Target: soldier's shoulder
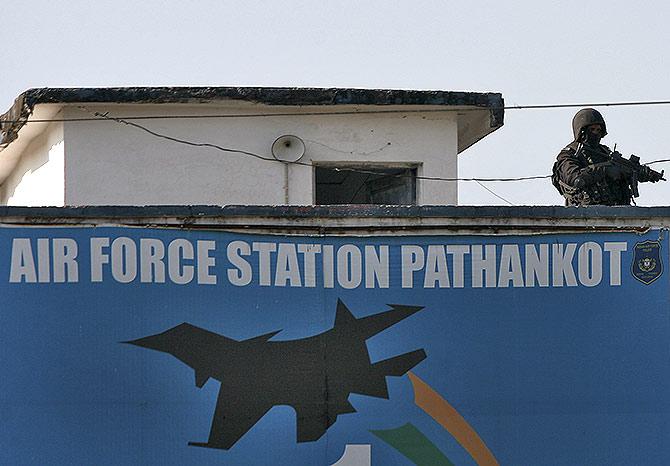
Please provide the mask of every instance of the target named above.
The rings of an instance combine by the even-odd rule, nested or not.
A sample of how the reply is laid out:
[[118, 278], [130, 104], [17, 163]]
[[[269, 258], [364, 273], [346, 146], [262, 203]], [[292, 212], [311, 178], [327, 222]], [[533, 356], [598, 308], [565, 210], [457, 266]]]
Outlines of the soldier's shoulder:
[[575, 157], [579, 143], [573, 141], [562, 149], [559, 153], [557, 158], [559, 161], [567, 158], [571, 158]]
[[573, 141], [564, 147], [561, 152], [567, 152], [576, 153], [577, 150], [579, 146], [579, 144], [577, 141]]

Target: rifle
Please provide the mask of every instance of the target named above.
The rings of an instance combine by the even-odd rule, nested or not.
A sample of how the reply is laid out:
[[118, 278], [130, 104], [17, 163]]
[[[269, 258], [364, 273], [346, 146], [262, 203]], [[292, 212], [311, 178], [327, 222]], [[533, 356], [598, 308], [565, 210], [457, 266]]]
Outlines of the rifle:
[[651, 182], [666, 181], [664, 177], [664, 169], [659, 173], [646, 165], [640, 164], [640, 157], [632, 155], [627, 159], [618, 152], [615, 145], [613, 150], [608, 153], [583, 146], [586, 150], [607, 156], [610, 163], [621, 168], [626, 173], [626, 177], [633, 197], [639, 197], [638, 183], [641, 179], [642, 182], [651, 181]]

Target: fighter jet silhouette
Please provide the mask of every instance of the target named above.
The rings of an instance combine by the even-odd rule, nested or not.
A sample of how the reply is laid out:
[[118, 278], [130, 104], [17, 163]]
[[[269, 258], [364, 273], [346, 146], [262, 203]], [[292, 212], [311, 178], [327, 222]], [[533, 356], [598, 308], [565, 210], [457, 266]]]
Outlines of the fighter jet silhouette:
[[188, 442], [193, 446], [223, 449], [229, 449], [265, 415], [273, 406], [288, 405], [295, 409], [297, 417], [297, 442], [317, 441], [336, 420], [339, 414], [357, 412], [348, 400], [349, 394], [354, 393], [389, 399], [386, 376], [402, 376], [426, 357], [424, 350], [420, 349], [374, 363], [370, 360], [366, 340], [424, 308], [417, 306], [390, 305], [391, 310], [356, 319], [342, 301], [338, 299], [334, 327], [320, 334], [298, 340], [280, 341], [269, 341], [278, 331], [239, 341], [184, 323], [159, 334], [125, 342], [133, 345], [168, 353], [194, 369], [196, 386], [201, 388], [211, 377], [221, 382], [208, 442]]

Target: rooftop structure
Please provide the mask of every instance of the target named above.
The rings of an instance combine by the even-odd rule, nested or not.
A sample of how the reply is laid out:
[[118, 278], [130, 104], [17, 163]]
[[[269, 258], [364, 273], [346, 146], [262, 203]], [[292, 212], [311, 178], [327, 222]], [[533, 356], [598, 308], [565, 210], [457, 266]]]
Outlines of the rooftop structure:
[[[421, 177], [457, 178], [457, 154], [503, 125], [503, 99], [499, 93], [399, 90], [231, 87], [130, 87], [126, 88], [90, 88], [32, 89], [23, 93], [0, 119], [0, 203], [12, 205], [134, 205], [157, 204], [292, 204], [296, 205], [353, 203], [428, 204], [457, 204], [457, 182], [429, 182]], [[282, 135], [296, 138], [287, 159], [281, 159], [271, 147]]]

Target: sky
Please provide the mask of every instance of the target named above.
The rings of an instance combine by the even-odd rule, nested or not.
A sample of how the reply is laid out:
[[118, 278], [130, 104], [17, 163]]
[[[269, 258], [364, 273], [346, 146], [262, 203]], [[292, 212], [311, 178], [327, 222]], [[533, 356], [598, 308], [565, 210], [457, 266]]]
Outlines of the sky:
[[[497, 1], [309, 1], [147, 0], [82, 1], [3, 0], [1, 21], [3, 42], [0, 63], [0, 114], [7, 110], [20, 92], [32, 87], [177, 86], [276, 86], [414, 89], [502, 93], [507, 106], [670, 100], [667, 87], [670, 65], [668, 54], [670, 6], [669, 2]], [[459, 176], [485, 178], [549, 175], [557, 153], [572, 140], [571, 119], [578, 108], [506, 110], [504, 126], [459, 155]], [[627, 156], [634, 152], [645, 162], [670, 158], [668, 135], [670, 105], [598, 107], [606, 119], [609, 135], [602, 141]], [[547, 205], [564, 203], [548, 179], [534, 181], [459, 183], [459, 203], [466, 205]], [[669, 205], [670, 181], [641, 185], [638, 206]], [[653, 164], [653, 168], [670, 170], [670, 163]]]

